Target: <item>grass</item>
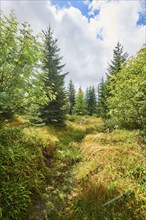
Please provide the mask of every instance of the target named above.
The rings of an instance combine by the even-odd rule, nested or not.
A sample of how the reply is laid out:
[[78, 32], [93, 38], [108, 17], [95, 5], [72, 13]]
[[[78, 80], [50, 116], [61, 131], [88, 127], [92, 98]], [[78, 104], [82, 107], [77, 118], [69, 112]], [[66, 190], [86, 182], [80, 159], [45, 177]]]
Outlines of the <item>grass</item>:
[[38, 139], [30, 135], [26, 135], [23, 131], [23, 128], [18, 126], [11, 126], [0, 129], [0, 174], [1, 178], [0, 183], [0, 202], [1, 218], [5, 220], [10, 219], [21, 219], [23, 215], [23, 219], [28, 219], [29, 214], [28, 209], [31, 203], [34, 201], [42, 200], [41, 192], [45, 190], [46, 177], [47, 173], [41, 149], [38, 143]]
[[63, 129], [56, 130], [56, 136], [58, 137], [59, 141], [56, 149], [54, 152], [54, 161], [51, 167], [51, 168], [53, 172], [53, 176], [51, 177], [52, 181], [50, 186], [47, 191], [46, 196], [48, 200], [46, 204], [46, 208], [48, 217], [48, 219], [62, 219], [64, 215], [64, 211], [66, 207], [68, 204], [68, 196], [71, 192], [74, 184], [74, 175], [72, 171], [73, 167], [74, 167], [81, 161], [80, 146], [82, 142], [82, 141], [89, 129], [93, 131], [94, 131], [96, 127], [100, 122], [101, 124], [101, 120], [97, 119], [94, 119], [94, 127], [93, 125], [93, 121], [88, 124], [83, 122], [87, 119], [86, 118], [82, 119], [78, 117], [75, 121], [71, 121], [73, 120], [68, 121], [65, 128]]
[[[4, 126], [11, 132], [2, 132], [1, 137], [1, 146], [10, 146], [9, 158], [7, 158], [9, 162], [8, 169], [6, 173], [10, 179], [7, 193], [13, 195], [12, 191], [19, 191], [16, 206], [20, 208], [21, 217], [16, 218], [18, 213], [10, 219], [24, 219], [35, 220], [39, 219], [52, 220], [111, 220], [144, 220], [146, 215], [145, 205], [146, 199], [146, 194], [145, 185], [146, 181], [145, 156], [145, 148], [139, 144], [139, 131], [115, 130], [110, 133], [103, 130], [104, 127], [101, 118], [90, 117], [68, 116], [68, 120], [64, 128], [57, 128], [50, 126], [37, 127], [30, 124], [22, 118], [18, 118]], [[103, 207], [104, 204], [111, 200], [128, 191], [130, 189], [130, 193], [118, 200], [108, 206]], [[21, 182], [11, 181], [11, 172], [20, 172], [20, 177], [23, 177]], [[22, 217], [23, 212], [28, 213]], [[21, 132], [14, 132], [17, 130], [21, 130]], [[30, 183], [26, 185], [25, 180]], [[26, 188], [23, 186], [30, 186], [34, 186]], [[3, 155], [7, 155], [6, 150]], [[25, 179], [26, 175], [29, 179]], [[40, 176], [43, 175], [43, 180]]]
[[[71, 204], [70, 219], [108, 219], [131, 219], [144, 220], [146, 215], [146, 211], [145, 207], [146, 197], [145, 182], [146, 184], [145, 152], [137, 142], [137, 131], [130, 132], [125, 130], [116, 130], [111, 133], [100, 133], [88, 135], [86, 136], [81, 145], [82, 161], [75, 167], [74, 171], [76, 182], [72, 197], [70, 194]], [[124, 193], [130, 189], [131, 193], [119, 201], [117, 201], [108, 207], [101, 207], [107, 202]]]

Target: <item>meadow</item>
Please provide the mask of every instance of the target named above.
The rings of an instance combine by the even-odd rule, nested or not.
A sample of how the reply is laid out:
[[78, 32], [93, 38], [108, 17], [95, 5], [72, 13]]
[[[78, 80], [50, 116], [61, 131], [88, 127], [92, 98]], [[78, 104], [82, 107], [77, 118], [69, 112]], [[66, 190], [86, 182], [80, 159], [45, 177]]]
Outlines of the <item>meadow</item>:
[[18, 118], [6, 124], [4, 128], [0, 130], [1, 154], [0, 163], [2, 180], [0, 189], [1, 203], [0, 215], [2, 220], [17, 219], [24, 219], [37, 220], [41, 219], [56, 220], [66, 219], [77, 220], [90, 220], [99, 219], [116, 220], [120, 219], [123, 220], [127, 219], [144, 220], [146, 215], [145, 203], [146, 201], [146, 193], [145, 186], [146, 180], [145, 157], [145, 148], [138, 130], [130, 131], [117, 129], [110, 131], [105, 127], [103, 122], [100, 118], [80, 116], [68, 116], [65, 128], [50, 126], [39, 126], [33, 125], [23, 118]]

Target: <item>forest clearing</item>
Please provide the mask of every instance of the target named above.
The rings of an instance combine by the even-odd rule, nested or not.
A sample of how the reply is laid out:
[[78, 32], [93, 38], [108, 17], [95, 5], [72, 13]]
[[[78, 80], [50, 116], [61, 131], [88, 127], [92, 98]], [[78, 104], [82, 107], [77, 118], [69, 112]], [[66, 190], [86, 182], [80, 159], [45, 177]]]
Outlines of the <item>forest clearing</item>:
[[[128, 1], [89, 1], [83, 2], [76, 1], [77, 5], [84, 4], [89, 13], [84, 16], [78, 8], [72, 5], [58, 6], [56, 1], [2, 1], [5, 12], [1, 11], [0, 28], [0, 153], [0, 219], [5, 220], [146, 220], [146, 214], [146, 72], [146, 46], [141, 37], [144, 26], [144, 18], [142, 1], [136, 1], [132, 2], [133, 9]], [[32, 10], [32, 18], [39, 15], [38, 25], [34, 18], [33, 29], [40, 27], [41, 31], [34, 34], [30, 24], [22, 20], [19, 12]], [[126, 22], [131, 22], [126, 32], [121, 20], [117, 19], [119, 26], [114, 24], [112, 19], [121, 15], [121, 4], [127, 15]], [[107, 9], [114, 12], [110, 19], [106, 19]], [[13, 10], [7, 13], [12, 4], [16, 8], [18, 19]], [[132, 26], [133, 30], [125, 40], [125, 35]], [[58, 4], [66, 4], [66, 1], [58, 1]], [[41, 30], [45, 23], [48, 29]], [[63, 55], [68, 63], [65, 66]], [[38, 12], [43, 12], [42, 17]], [[26, 13], [20, 13], [25, 17]], [[104, 24], [105, 19], [108, 25]], [[92, 10], [95, 6], [97, 10]], [[124, 48], [120, 42], [124, 43]], [[135, 16], [138, 20], [133, 19]]]
[[[2, 219], [55, 219], [75, 219], [80, 220], [89, 219], [145, 219], [146, 210], [145, 207], [146, 192], [145, 185], [146, 178], [145, 161], [145, 149], [139, 137], [138, 131], [121, 130], [117, 129], [110, 132], [105, 128], [101, 119], [93, 117], [89, 119], [82, 116], [69, 116], [66, 127], [62, 129], [57, 129], [52, 126], [38, 127], [30, 125], [19, 118], [6, 125], [4, 130], [0, 132], [0, 139], [3, 144], [1, 162], [3, 165], [1, 168], [2, 186], [1, 190], [3, 210], [2, 215]], [[128, 191], [130, 191], [127, 195], [107, 206], [103, 207], [104, 204]], [[7, 178], [10, 182], [5, 182]]]

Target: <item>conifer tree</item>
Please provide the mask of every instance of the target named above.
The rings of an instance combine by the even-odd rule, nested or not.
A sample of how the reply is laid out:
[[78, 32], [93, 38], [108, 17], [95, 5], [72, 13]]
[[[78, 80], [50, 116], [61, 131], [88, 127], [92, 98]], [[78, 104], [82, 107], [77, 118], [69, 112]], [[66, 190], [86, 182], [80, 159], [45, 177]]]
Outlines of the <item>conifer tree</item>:
[[113, 84], [110, 84], [111, 88], [111, 95], [108, 99], [108, 106], [110, 111], [110, 116], [116, 126], [133, 129], [143, 129], [145, 132], [146, 126], [146, 103], [145, 99], [146, 95], [146, 74], [145, 70], [146, 64], [146, 46], [144, 45], [138, 52], [135, 57], [131, 57], [127, 62], [126, 60], [126, 64], [122, 66], [122, 68], [114, 77], [115, 84], [114, 85], [115, 89], [113, 91]]
[[73, 114], [73, 110], [75, 103], [75, 90], [74, 85], [72, 81], [73, 80], [70, 80], [68, 88], [68, 92], [69, 106], [69, 114], [72, 115]]
[[87, 108], [88, 113], [91, 117], [95, 112], [96, 114], [96, 95], [95, 88], [90, 86], [91, 87], [87, 88], [86, 92], [86, 96]]
[[111, 62], [108, 67], [107, 69], [108, 71], [107, 73], [108, 77], [115, 74], [121, 70], [122, 66], [122, 65], [126, 60], [128, 56], [128, 54], [127, 53], [123, 53], [123, 46], [118, 42], [114, 50], [113, 51], [113, 60], [111, 60]]
[[75, 99], [75, 103], [74, 110], [75, 114], [80, 115], [86, 115], [87, 113], [87, 104], [84, 96], [84, 92], [83, 92], [81, 87], [80, 87], [77, 94]]
[[108, 108], [106, 100], [107, 94], [106, 89], [106, 85], [103, 78], [102, 77], [101, 81], [98, 86], [98, 93], [97, 108], [97, 115], [102, 117], [105, 118], [106, 118], [107, 112], [108, 112]]
[[106, 80], [101, 87], [103, 90], [102, 98], [103, 96], [103, 98], [101, 102], [99, 103], [102, 103], [102, 108], [99, 109], [104, 111], [101, 113], [102, 117], [107, 118], [109, 118], [108, 98], [111, 97], [112, 93], [112, 90], [116, 89], [115, 88], [115, 79], [114, 77], [121, 69], [128, 56], [128, 54], [127, 53], [123, 53], [123, 46], [118, 42], [114, 50], [113, 51], [113, 60], [110, 61], [112, 62], [108, 65], [107, 72], [107, 78]]
[[[108, 65], [107, 72], [108, 70], [107, 75], [107, 79], [105, 85], [107, 92], [106, 94], [107, 98], [110, 97], [111, 93], [111, 89], [114, 90], [114, 84], [115, 82], [113, 75], [114, 77], [121, 69], [123, 64], [126, 60], [128, 56], [128, 54], [127, 53], [123, 53], [123, 46], [118, 42], [114, 50], [113, 51], [113, 60], [110, 61], [112, 62]], [[111, 87], [111, 83], [113, 86], [113, 87]], [[110, 90], [109, 88], [110, 86]]]
[[50, 26], [47, 31], [43, 31], [44, 40], [43, 49], [44, 57], [42, 61], [43, 69], [42, 67], [43, 70], [46, 74], [45, 83], [45, 87], [43, 88], [47, 91], [50, 87], [53, 93], [56, 97], [55, 99], [49, 102], [40, 109], [40, 118], [41, 116], [43, 122], [47, 124], [55, 124], [59, 125], [64, 123], [66, 116], [66, 111], [65, 107], [66, 101], [66, 94], [64, 86], [64, 79], [67, 73], [62, 73], [62, 72], [64, 65], [61, 64], [62, 57], [59, 56], [59, 52], [60, 50], [57, 45], [57, 39], [53, 39], [53, 32], [51, 28]]

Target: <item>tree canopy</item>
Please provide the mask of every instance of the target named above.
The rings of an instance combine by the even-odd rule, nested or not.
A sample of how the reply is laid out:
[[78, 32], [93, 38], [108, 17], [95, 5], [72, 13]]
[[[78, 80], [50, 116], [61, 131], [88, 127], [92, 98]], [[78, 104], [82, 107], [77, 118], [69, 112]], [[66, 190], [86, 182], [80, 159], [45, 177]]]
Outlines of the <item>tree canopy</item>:
[[41, 45], [37, 39], [33, 34], [29, 24], [27, 23], [22, 23], [20, 28], [15, 16], [13, 12], [11, 12], [9, 17], [4, 16], [1, 13], [0, 27], [1, 25], [0, 50], [1, 54], [0, 61], [0, 121], [11, 118], [14, 114], [19, 113], [23, 113], [27, 107], [33, 104], [38, 104], [40, 105], [44, 103], [48, 100], [49, 96], [47, 97], [43, 90], [43, 80], [42, 82], [43, 74], [41, 76], [39, 63], [42, 56], [41, 49]]
[[114, 86], [114, 90], [110, 90], [111, 95], [108, 99], [109, 112], [110, 116], [114, 119], [117, 125], [129, 128], [142, 128], [144, 129], [145, 122], [146, 108], [146, 103], [145, 99], [146, 95], [146, 58], [145, 60], [146, 54], [146, 47], [144, 46], [137, 54], [135, 57], [131, 57], [122, 67], [122, 68], [117, 74], [113, 76], [113, 82], [109, 85], [110, 89]]

